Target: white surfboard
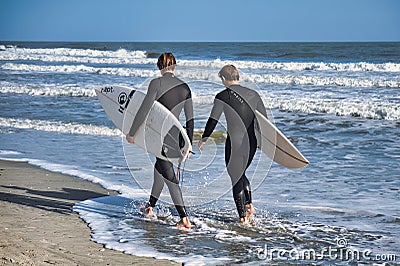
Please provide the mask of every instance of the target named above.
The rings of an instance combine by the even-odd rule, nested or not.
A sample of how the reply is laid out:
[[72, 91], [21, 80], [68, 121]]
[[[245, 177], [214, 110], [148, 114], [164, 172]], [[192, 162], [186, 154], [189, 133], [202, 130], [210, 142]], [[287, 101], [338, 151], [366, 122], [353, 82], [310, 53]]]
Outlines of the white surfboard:
[[[188, 153], [191, 149], [191, 143], [186, 131], [175, 116], [164, 106], [156, 101], [151, 108], [145, 121], [139, 128], [135, 135], [135, 144], [136, 144], [155, 156], [162, 159], [177, 163], [184, 161]], [[98, 98], [107, 115], [117, 128], [121, 130], [125, 135], [128, 134], [134, 119], [145, 97], [145, 93], [128, 87], [118, 86], [109, 86], [95, 89]]]
[[302, 168], [310, 164], [309, 162], [293, 144], [287, 139], [285, 135], [262, 114], [256, 110], [256, 116], [258, 123], [258, 129], [256, 126], [257, 137], [259, 146], [261, 143], [261, 149], [268, 157], [272, 159], [279, 164], [285, 167], [290, 168]]

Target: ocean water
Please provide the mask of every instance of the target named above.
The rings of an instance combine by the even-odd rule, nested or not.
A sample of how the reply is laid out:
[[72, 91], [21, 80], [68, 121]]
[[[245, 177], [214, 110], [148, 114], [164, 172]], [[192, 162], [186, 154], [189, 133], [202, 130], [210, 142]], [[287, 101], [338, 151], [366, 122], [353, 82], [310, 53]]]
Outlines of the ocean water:
[[[121, 195], [88, 200], [77, 204], [73, 207], [92, 228], [92, 240], [129, 254], [169, 259], [190, 264], [273, 264], [281, 265], [328, 264], [343, 265], [396, 264], [400, 259], [400, 43], [88, 43], [0, 42], [0, 158], [12, 160], [23, 160], [50, 170], [76, 176], [119, 191]], [[256, 211], [252, 228], [237, 226], [237, 214], [231, 195], [229, 178], [224, 168], [223, 120], [218, 126], [219, 137], [207, 144], [203, 152], [193, 149], [196, 153], [185, 165], [182, 187], [190, 216], [196, 227], [190, 231], [179, 231], [174, 226], [178, 217], [170, 201], [168, 190], [163, 192], [157, 212], [163, 219], [148, 221], [142, 217], [140, 206], [147, 200], [152, 181], [154, 159], [135, 145], [128, 145], [106, 116], [95, 95], [94, 88], [114, 84], [136, 87], [144, 91], [149, 80], [159, 75], [155, 65], [157, 56], [164, 51], [173, 51], [178, 61], [176, 75], [185, 80], [192, 88], [197, 131], [203, 128], [216, 93], [223, 89], [216, 74], [224, 64], [235, 64], [241, 72], [241, 81], [260, 92], [274, 122], [310, 161], [310, 166], [299, 170], [289, 170], [272, 162], [258, 151], [248, 174], [251, 180]]]

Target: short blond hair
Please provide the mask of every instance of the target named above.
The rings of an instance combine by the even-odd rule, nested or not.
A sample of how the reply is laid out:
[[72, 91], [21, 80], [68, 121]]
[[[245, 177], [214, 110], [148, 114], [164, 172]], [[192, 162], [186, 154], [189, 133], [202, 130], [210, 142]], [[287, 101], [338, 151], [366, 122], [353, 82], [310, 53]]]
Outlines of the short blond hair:
[[219, 77], [221, 77], [223, 76], [226, 80], [231, 81], [238, 81], [239, 79], [239, 73], [237, 69], [234, 65], [226, 65], [218, 72]]

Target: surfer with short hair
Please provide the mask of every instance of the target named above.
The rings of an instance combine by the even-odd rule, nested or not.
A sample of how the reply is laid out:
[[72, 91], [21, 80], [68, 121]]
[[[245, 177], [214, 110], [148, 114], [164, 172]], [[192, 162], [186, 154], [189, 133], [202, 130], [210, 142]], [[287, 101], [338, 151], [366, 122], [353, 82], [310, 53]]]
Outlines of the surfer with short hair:
[[204, 132], [198, 145], [201, 150], [215, 128], [222, 113], [224, 112], [227, 124], [227, 137], [225, 145], [225, 162], [229, 176], [230, 176], [233, 189], [233, 197], [239, 216], [239, 222], [246, 225], [249, 224], [249, 218], [255, 211], [252, 202], [250, 183], [245, 173], [252, 161], [257, 148], [257, 140], [254, 127], [256, 119], [255, 112], [257, 110], [267, 117], [266, 110], [261, 98], [257, 92], [251, 89], [244, 87], [239, 84], [239, 73], [237, 69], [234, 65], [226, 65], [219, 71], [218, 75], [226, 88], [217, 94], [214, 100], [214, 104], [209, 118], [206, 124]]
[[[153, 79], [149, 84], [147, 93], [132, 124], [130, 131], [126, 136], [127, 141], [132, 144], [135, 143], [135, 134], [144, 121], [152, 106], [154, 101], [158, 101], [173, 113], [178, 119], [183, 108], [186, 120], [186, 130], [190, 140], [192, 143], [193, 137], [194, 124], [193, 111], [193, 105], [191, 95], [191, 91], [188, 85], [173, 74], [176, 67], [176, 60], [172, 53], [162, 53], [158, 59], [157, 66], [163, 76]], [[171, 197], [181, 219], [177, 226], [181, 228], [191, 229], [191, 224], [188, 218], [183, 200], [181, 189], [172, 164], [171, 162], [156, 157], [156, 162], [154, 168], [154, 180], [151, 195], [149, 201], [146, 205], [145, 214], [148, 217], [155, 217], [153, 210], [160, 196], [165, 183], [167, 184]]]

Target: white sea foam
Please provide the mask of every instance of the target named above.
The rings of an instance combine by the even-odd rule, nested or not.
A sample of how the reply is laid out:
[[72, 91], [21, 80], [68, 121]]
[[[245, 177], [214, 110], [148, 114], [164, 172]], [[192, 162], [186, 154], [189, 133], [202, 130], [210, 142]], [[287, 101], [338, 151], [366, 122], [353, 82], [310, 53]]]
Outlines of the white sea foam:
[[[99, 177], [92, 173], [93, 171], [89, 170], [85, 171], [76, 166], [72, 165], [68, 165], [48, 162], [48, 161], [38, 159], [26, 158], [23, 157], [23, 154], [19, 153], [15, 153], [12, 151], [4, 150], [0, 150], [0, 159], [3, 160], [18, 162], [26, 162], [32, 165], [37, 166], [52, 172], [59, 173], [71, 176], [80, 178], [91, 182], [96, 183], [107, 189], [117, 191], [123, 194], [128, 196], [137, 195], [146, 196], [141, 189], [132, 187], [122, 184], [117, 184], [114, 182]], [[8, 157], [10, 156], [14, 156], [18, 154], [18, 157]]]
[[61, 62], [80, 63], [103, 64], [156, 64], [156, 59], [146, 58], [146, 52], [141, 50], [133, 51], [128, 51], [124, 49], [120, 49], [116, 51], [104, 51], [88, 49], [71, 49], [65, 48], [43, 49], [15, 48], [11, 49], [7, 49], [0, 54], [0, 60], [10, 61], [21, 60], [49, 62]]
[[65, 85], [61, 86], [51, 85], [36, 86], [22, 85], [13, 85], [9, 83], [0, 83], [1, 88], [0, 93], [5, 93], [24, 94], [34, 96], [54, 96], [52, 97], [60, 96], [83, 97], [95, 97], [96, 95], [94, 88], [82, 88], [72, 85]]
[[[317, 97], [307, 96], [309, 97], [299, 96], [283, 96], [276, 95], [269, 97], [262, 97], [266, 107], [272, 109], [278, 109], [283, 111], [296, 112], [300, 112], [309, 114], [322, 113], [332, 114], [338, 116], [349, 116], [366, 118], [371, 119], [379, 119], [396, 121], [400, 119], [400, 105], [392, 102], [384, 101], [377, 99], [326, 99], [324, 95]], [[214, 99], [214, 95], [193, 96], [193, 101], [196, 105], [200, 105], [204, 104], [209, 105], [213, 103]]]
[[[24, 60], [50, 62], [69, 62], [87, 64], [155, 64], [157, 59], [151, 58], [147, 58], [147, 52], [142, 50], [131, 51], [120, 49], [116, 51], [104, 51], [88, 49], [78, 49], [62, 48], [44, 49], [14, 48], [6, 48], [0, 55], [0, 60], [10, 61], [19, 60]], [[331, 71], [366, 72], [400, 72], [400, 64], [388, 62], [386, 63], [372, 63], [364, 62], [344, 63], [322, 62], [267, 62], [259, 61], [229, 60], [222, 60], [217, 58], [208, 60], [177, 60], [178, 66], [191, 67], [214, 68], [220, 68], [227, 64], [234, 64], [240, 69], [255, 69], [276, 70], [299, 71]]]
[[[151, 257], [159, 259], [166, 259], [171, 260], [189, 265], [215, 265], [228, 264], [234, 260], [222, 255], [215, 257], [199, 254], [195, 251], [188, 254], [177, 254], [173, 252], [160, 252], [155, 247], [148, 243], [145, 230], [141, 228], [137, 228], [135, 219], [144, 219], [140, 217], [130, 217], [129, 213], [127, 214], [125, 208], [132, 203], [132, 197], [127, 198], [120, 196], [110, 196], [87, 200], [78, 203], [74, 205], [73, 210], [78, 213], [83, 220], [88, 223], [92, 230], [92, 237], [94, 241], [102, 244], [111, 249], [122, 251], [125, 253], [138, 256]], [[186, 237], [184, 233], [180, 238], [179, 233], [175, 234], [177, 229], [166, 224], [162, 224], [163, 230], [170, 230], [172, 234], [179, 239]], [[101, 212], [97, 211], [101, 208]], [[161, 236], [164, 233], [160, 232]], [[134, 224], [132, 226], [132, 219]]]
[[101, 126], [73, 123], [57, 121], [32, 120], [30, 119], [4, 118], [0, 117], [0, 127], [8, 127], [22, 129], [30, 129], [44, 131], [71, 134], [91, 135], [96, 136], [121, 136], [121, 131], [117, 129]]
[[299, 71], [338, 71], [361, 72], [400, 72], [400, 64], [394, 63], [379, 63], [381, 64], [363, 62], [349, 63], [312, 62], [263, 62], [259, 61], [227, 60], [214, 59], [216, 60], [178, 60], [178, 65], [181, 66], [215, 68], [220, 68], [225, 65], [230, 64], [234, 64], [240, 69], [255, 69], [276, 70]]
[[25, 161], [33, 165], [39, 166], [47, 170], [63, 174], [80, 178], [91, 182], [96, 183], [107, 189], [117, 191], [124, 195], [144, 195], [142, 189], [111, 181], [97, 176], [96, 173], [90, 170], [83, 170], [73, 165], [68, 165], [53, 163], [46, 161], [34, 159], [25, 159]]
[[381, 87], [396, 88], [400, 88], [400, 80], [384, 79], [358, 78], [350, 78], [338, 76], [331, 77], [325, 76], [317, 76], [295, 75], [286, 75], [274, 74], [256, 75], [248, 75], [247, 80], [252, 82], [268, 84], [289, 85], [300, 85], [304, 86], [308, 85], [319, 86], [332, 86], [355, 87]]
[[[107, 57], [122, 58], [126, 57], [135, 58], [147, 58], [146, 51], [141, 50], [129, 51], [125, 49], [119, 49], [114, 51], [87, 49], [60, 48], [22, 48], [10, 47], [5, 50], [9, 53], [3, 53], [1, 59], [4, 55], [4, 59], [11, 55], [19, 56], [40, 55], [50, 55], [55, 57], [59, 56], [80, 57]], [[24, 59], [23, 57], [19, 57], [17, 58]]]
[[[242, 80], [246, 81], [267, 84], [290, 85], [300, 85], [304, 86], [308, 85], [321, 86], [333, 86], [356, 87], [377, 87], [400, 88], [400, 79], [380, 78], [371, 78], [367, 77], [355, 78], [336, 76], [306, 75], [298, 74], [294, 75], [276, 74], [250, 74], [244, 76]], [[28, 72], [59, 73], [92, 73], [102, 75], [112, 75], [128, 77], [136, 77], [147, 78], [156, 77], [160, 71], [153, 70], [129, 68], [92, 67], [81, 65], [44, 66], [29, 64], [6, 63], [0, 67], [5, 70]], [[191, 70], [179, 71], [179, 77], [188, 80], [202, 80], [206, 81], [219, 82], [216, 70]]]
[[[326, 113], [341, 116], [349, 116], [373, 119], [395, 120], [400, 120], [400, 104], [376, 99], [327, 99], [322, 95], [318, 97], [305, 96], [301, 95], [297, 96], [288, 96], [272, 95], [274, 96], [264, 97], [264, 103], [269, 108], [292, 112], [313, 113]], [[21, 128], [29, 128], [38, 130], [53, 131], [64, 133], [115, 136], [119, 134], [115, 129], [86, 125], [80, 125], [64, 124], [60, 122], [37, 121], [14, 119], [6, 119], [0, 118], [0, 125]], [[96, 97], [94, 89], [78, 88], [73, 88], [67, 87], [62, 89], [53, 87], [48, 87], [40, 88], [24, 86], [7, 86], [2, 88], [1, 93], [16, 93], [32, 95], [61, 96], [86, 97]], [[215, 92], [209, 92], [198, 96], [194, 92], [193, 97], [193, 101], [195, 105], [208, 105], [212, 104], [214, 100]]]
[[1, 69], [15, 71], [27, 72], [52, 73], [74, 73], [83, 72], [104, 75], [128, 76], [143, 77], [145, 78], [150, 77], [155, 77], [159, 71], [142, 69], [126, 68], [97, 67], [92, 67], [84, 65], [50, 65], [45, 66], [29, 64], [23, 64], [7, 63], [3, 65], [2, 64]]
[[310, 114], [313, 113], [326, 113], [341, 116], [349, 116], [366, 118], [371, 119], [378, 119], [391, 120], [395, 121], [400, 120], [400, 104], [398, 104], [387, 102], [375, 102], [372, 100], [365, 100], [349, 99], [339, 100], [304, 97], [300, 98], [288, 97], [269, 97], [264, 99], [265, 104], [270, 108], [277, 108], [281, 110], [295, 112], [301, 112]]
[[21, 153], [16, 151], [6, 150], [0, 150], [0, 154], [1, 156], [6, 155], [21, 155]]

